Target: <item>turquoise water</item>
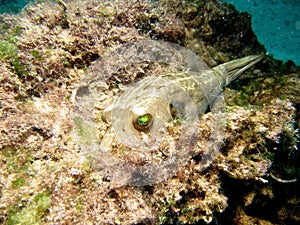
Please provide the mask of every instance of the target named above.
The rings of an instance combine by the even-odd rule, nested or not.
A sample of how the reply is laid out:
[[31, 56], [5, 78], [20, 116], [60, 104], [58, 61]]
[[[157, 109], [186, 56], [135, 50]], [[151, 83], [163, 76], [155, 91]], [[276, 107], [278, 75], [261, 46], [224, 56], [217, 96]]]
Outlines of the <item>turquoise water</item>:
[[[276, 59], [280, 59], [286, 61], [290, 59], [294, 61], [298, 65], [300, 65], [300, 0], [222, 0], [223, 2], [232, 3], [240, 11], [246, 11], [252, 15], [252, 23], [253, 29], [261, 43], [266, 47], [268, 54], [273, 55]], [[28, 2], [32, 2], [34, 0], [0, 0], [0, 13], [6, 12], [15, 13], [21, 10]]]
[[224, 2], [232, 3], [240, 11], [244, 11], [250, 13], [252, 16], [252, 27], [260, 42], [266, 47], [268, 54], [272, 54], [276, 58], [286, 61], [291, 59], [298, 65], [300, 65], [300, 0], [221, 0]]
[[33, 2], [35, 0], [0, 0], [0, 13], [16, 13], [18, 12], [28, 4], [29, 2]]

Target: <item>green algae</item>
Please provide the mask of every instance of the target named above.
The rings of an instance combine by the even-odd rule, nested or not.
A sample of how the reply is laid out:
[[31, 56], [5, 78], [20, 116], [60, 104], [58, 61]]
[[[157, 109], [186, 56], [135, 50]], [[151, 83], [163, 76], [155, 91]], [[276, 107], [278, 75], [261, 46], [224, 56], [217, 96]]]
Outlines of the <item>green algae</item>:
[[13, 27], [6, 26], [2, 24], [1, 25], [1, 31], [3, 36], [0, 41], [0, 59], [4, 60], [8, 60], [13, 68], [15, 73], [20, 76], [24, 76], [27, 72], [25, 65], [22, 64], [20, 58], [18, 54], [18, 47], [16, 43], [16, 37], [20, 35], [21, 33], [21, 28], [17, 26], [13, 28]]
[[6, 158], [7, 162], [6, 163], [6, 168], [9, 172], [14, 173], [19, 173], [17, 174], [25, 173], [30, 165], [33, 158], [31, 154], [25, 150], [23, 149], [10, 149], [6, 148], [2, 150], [2, 154], [7, 157]]
[[42, 55], [38, 52], [40, 51], [34, 50], [32, 50], [31, 53], [35, 59], [39, 60], [40, 62], [43, 58]]
[[15, 188], [16, 189], [21, 187], [25, 185], [25, 179], [22, 177], [18, 177], [18, 178], [13, 181], [12, 180], [13, 188]]
[[31, 201], [26, 203], [24, 207], [21, 206], [23, 205], [20, 199], [19, 201], [18, 201], [12, 204], [10, 207], [7, 224], [10, 225], [16, 225], [39, 224], [41, 223], [42, 218], [46, 213], [51, 204], [51, 194], [49, 191], [45, 191], [36, 195], [34, 199]]
[[17, 74], [22, 74], [25, 70], [23, 66], [20, 61], [20, 59], [17, 53], [17, 48], [16, 44], [9, 41], [3, 40], [5, 41], [0, 41], [0, 58], [3, 59], [9, 60], [12, 66]]

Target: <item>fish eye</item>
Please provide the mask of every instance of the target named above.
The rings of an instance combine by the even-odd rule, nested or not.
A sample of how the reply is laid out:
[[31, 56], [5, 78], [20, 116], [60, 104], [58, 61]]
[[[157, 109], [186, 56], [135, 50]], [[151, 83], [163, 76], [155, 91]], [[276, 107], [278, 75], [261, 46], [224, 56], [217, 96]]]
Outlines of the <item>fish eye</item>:
[[148, 131], [148, 128], [152, 125], [153, 119], [151, 114], [145, 114], [143, 115], [138, 117], [133, 123], [134, 127], [139, 131]]

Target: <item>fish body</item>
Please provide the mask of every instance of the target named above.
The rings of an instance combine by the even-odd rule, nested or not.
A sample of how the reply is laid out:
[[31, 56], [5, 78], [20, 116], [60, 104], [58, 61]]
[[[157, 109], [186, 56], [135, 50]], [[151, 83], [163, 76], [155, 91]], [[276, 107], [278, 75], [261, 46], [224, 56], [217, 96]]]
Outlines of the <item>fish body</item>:
[[[184, 166], [194, 153], [201, 155], [201, 161], [198, 168], [204, 169], [213, 161], [223, 142], [226, 122], [225, 103], [222, 93], [223, 88], [247, 69], [263, 58], [259, 55], [249, 56], [228, 62], [212, 68], [208, 67], [206, 63], [190, 50], [178, 45], [162, 41], [147, 40], [139, 42], [127, 44], [117, 48], [109, 53], [105, 54], [90, 67], [75, 93], [74, 120], [74, 138], [82, 152], [91, 160], [91, 165], [105, 177], [109, 180], [119, 185], [150, 185], [162, 181], [175, 174], [179, 167]], [[123, 78], [136, 81], [136, 71], [142, 71], [143, 78], [138, 81], [124, 85]], [[201, 115], [206, 113], [209, 108], [210, 112], [202, 124]]]
[[[262, 59], [262, 55], [251, 55], [222, 64], [211, 69], [208, 68], [201, 71], [194, 71], [188, 70], [172, 73], [165, 73], [155, 76], [146, 77], [132, 86], [119, 97], [113, 106], [111, 123], [117, 136], [118, 140], [124, 143], [131, 148], [143, 150], [151, 150], [163, 135], [164, 131], [163, 127], [167, 122], [176, 118], [187, 121], [194, 121], [201, 115], [207, 111], [208, 107], [212, 105], [219, 96], [225, 86], [238, 77], [243, 72], [255, 64]], [[142, 117], [143, 123], [140, 128], [137, 124]], [[146, 120], [147, 114], [150, 121]]]

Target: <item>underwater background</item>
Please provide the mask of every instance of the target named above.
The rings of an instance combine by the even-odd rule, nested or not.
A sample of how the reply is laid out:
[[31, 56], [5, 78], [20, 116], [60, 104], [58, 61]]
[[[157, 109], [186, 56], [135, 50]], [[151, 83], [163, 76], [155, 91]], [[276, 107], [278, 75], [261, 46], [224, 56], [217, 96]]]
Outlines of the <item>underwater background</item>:
[[259, 40], [267, 49], [267, 53], [272, 55], [276, 58], [286, 61], [290, 59], [294, 61], [298, 65], [300, 65], [300, 17], [299, 13], [300, 9], [300, 0], [266, 0], [262, 1], [258, 0], [223, 0], [223, 2], [234, 4], [237, 10], [244, 12], [245, 11], [252, 15], [252, 27]]
[[[12, 14], [0, 13], [0, 224], [131, 224], [184, 224], [237, 225], [244, 224], [289, 225], [300, 224], [300, 69], [298, 60], [299, 44], [295, 34], [299, 33], [299, 22], [296, 14], [299, 0], [281, 1], [262, 1], [266, 7], [264, 11], [260, 1], [242, 1], [241, 8], [233, 1], [239, 12], [230, 4], [217, 0], [37, 0], [37, 4], [27, 4], [34, 1], [21, 1], [2, 0], [0, 10]], [[188, 47], [211, 67], [248, 55], [264, 55], [263, 59], [224, 89], [223, 95], [226, 102], [226, 120], [225, 141], [215, 147], [219, 152], [208, 151], [213, 130], [224, 130], [212, 128], [213, 116], [211, 110], [203, 115], [195, 135], [187, 139], [189, 146], [198, 137], [192, 158], [187, 163], [170, 169], [170, 174], [177, 174], [156, 184], [135, 187], [130, 185], [118, 186], [113, 182], [110, 175], [113, 171], [122, 172], [116, 164], [109, 168], [86, 157], [74, 132], [96, 134], [101, 140], [101, 145], [130, 164], [137, 162], [109, 132], [111, 127], [105, 119], [105, 110], [126, 88], [142, 79], [161, 74], [165, 62], [156, 58], [152, 61], [140, 56], [143, 62], [129, 63], [113, 51], [120, 46], [134, 46], [133, 44], [156, 39], [167, 41]], [[74, 111], [84, 108], [76, 106], [76, 95], [94, 113], [98, 131], [93, 133], [81, 120], [74, 117]], [[169, 142], [153, 161], [168, 158]], [[90, 153], [97, 159], [110, 162], [106, 157], [99, 157], [98, 145]], [[255, 8], [261, 17], [242, 12]], [[208, 156], [212, 154], [214, 160], [204, 164], [202, 159]], [[170, 138], [176, 139], [177, 131], [170, 128]], [[136, 173], [132, 172], [121, 178], [137, 178]], [[255, 23], [262, 27], [262, 37], [258, 33]], [[220, 132], [215, 138], [222, 141], [224, 136]], [[97, 95], [86, 95], [90, 90], [95, 90]], [[178, 146], [181, 158], [186, 156]], [[280, 6], [282, 10], [276, 10], [277, 15], [272, 10]], [[146, 55], [156, 56], [146, 49]], [[196, 57], [188, 57], [192, 62], [196, 62]], [[107, 73], [102, 68], [112, 68]], [[287, 59], [293, 59], [298, 66]], [[279, 57], [274, 50], [279, 50]], [[84, 82], [89, 82], [81, 89]], [[203, 165], [210, 166], [203, 170]], [[96, 105], [89, 103], [95, 101]]]
[[[295, 64], [300, 65], [300, 18], [299, 14], [300, 8], [300, 0], [266, 0], [262, 1], [258, 0], [222, 0], [225, 2], [233, 4], [240, 12], [248, 12], [252, 17], [252, 27], [259, 40], [267, 49], [267, 53], [274, 56], [274, 58], [286, 61], [289, 60], [293, 60]], [[12, 13], [16, 13], [22, 9], [28, 3], [34, 1], [26, 0], [0, 0], [0, 13], [8, 12]]]

